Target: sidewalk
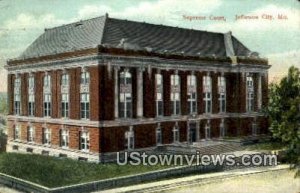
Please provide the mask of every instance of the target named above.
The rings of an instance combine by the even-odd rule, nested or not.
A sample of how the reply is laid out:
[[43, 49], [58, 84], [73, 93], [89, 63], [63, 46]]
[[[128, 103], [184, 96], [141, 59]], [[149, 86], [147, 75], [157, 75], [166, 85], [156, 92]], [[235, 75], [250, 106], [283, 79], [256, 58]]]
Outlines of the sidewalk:
[[148, 183], [113, 189], [98, 192], [102, 192], [109, 193], [126, 192], [155, 192], [162, 191], [179, 188], [186, 186], [205, 184], [225, 179], [242, 176], [261, 173], [268, 172], [272, 171], [285, 170], [289, 169], [289, 165], [279, 165], [274, 167], [268, 167], [252, 168], [233, 170], [221, 172], [206, 174], [196, 175], [185, 177], [171, 179]]

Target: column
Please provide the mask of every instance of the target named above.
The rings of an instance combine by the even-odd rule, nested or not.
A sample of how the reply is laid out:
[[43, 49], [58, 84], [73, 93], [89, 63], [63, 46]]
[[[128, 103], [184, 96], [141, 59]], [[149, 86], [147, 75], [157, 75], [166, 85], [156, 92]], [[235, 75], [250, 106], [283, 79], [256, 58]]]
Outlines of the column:
[[142, 116], [143, 118], [143, 70], [142, 68], [138, 68], [137, 71], [137, 117], [141, 118]]
[[118, 87], [119, 83], [118, 81], [119, 71], [118, 73], [119, 69], [118, 67], [114, 67], [114, 116], [117, 120], [119, 113], [118, 105], [119, 103], [119, 96]]
[[262, 105], [262, 76], [259, 72], [258, 77], [259, 75], [258, 80], [258, 88], [257, 95], [258, 93], [257, 101], [258, 99], [257, 104], [258, 110], [260, 110]]

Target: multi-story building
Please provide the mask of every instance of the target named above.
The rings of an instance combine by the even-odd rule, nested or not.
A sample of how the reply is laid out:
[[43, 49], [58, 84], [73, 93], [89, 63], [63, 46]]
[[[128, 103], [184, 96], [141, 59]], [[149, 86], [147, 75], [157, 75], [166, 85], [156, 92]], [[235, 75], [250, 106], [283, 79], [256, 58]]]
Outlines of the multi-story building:
[[252, 52], [229, 32], [224, 34], [123, 20], [111, 18], [104, 16], [48, 29], [29, 46], [18, 58], [9, 60], [6, 67], [8, 71], [9, 114], [8, 119], [8, 151], [28, 152], [95, 161], [99, 161], [119, 151], [130, 150], [151, 150], [158, 145], [183, 143], [188, 144], [218, 138], [237, 136], [258, 135], [267, 132], [267, 119], [260, 110], [267, 105], [268, 64], [267, 60], [259, 57], [258, 53]]

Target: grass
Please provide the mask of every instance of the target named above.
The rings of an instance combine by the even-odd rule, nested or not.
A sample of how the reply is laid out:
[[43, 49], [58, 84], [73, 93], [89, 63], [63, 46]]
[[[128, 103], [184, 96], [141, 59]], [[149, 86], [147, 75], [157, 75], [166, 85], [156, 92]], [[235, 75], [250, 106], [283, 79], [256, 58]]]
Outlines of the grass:
[[78, 161], [66, 158], [61, 159], [53, 157], [38, 155], [21, 154], [11, 153], [0, 153], [0, 172], [9, 175], [40, 184], [47, 187], [57, 187], [74, 184], [98, 180], [130, 175], [142, 173], [165, 168], [168, 166], [155, 165], [157, 166], [142, 166], [144, 165], [134, 166], [128, 165], [120, 166], [115, 163], [104, 164], [100, 164]]
[[285, 147], [285, 145], [281, 143], [277, 142], [267, 142], [265, 143], [259, 143], [251, 145], [248, 145], [246, 149], [247, 150], [266, 150], [270, 151], [273, 150], [277, 150], [284, 149]]

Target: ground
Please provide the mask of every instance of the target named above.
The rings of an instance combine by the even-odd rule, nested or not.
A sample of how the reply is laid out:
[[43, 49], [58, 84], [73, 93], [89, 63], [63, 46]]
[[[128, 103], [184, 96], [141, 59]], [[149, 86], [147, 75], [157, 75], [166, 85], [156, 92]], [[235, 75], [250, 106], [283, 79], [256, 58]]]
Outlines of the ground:
[[229, 193], [227, 192], [236, 193], [251, 193], [255, 192], [274, 193], [300, 193], [300, 178], [294, 178], [294, 172], [289, 170], [278, 170], [280, 171], [275, 171], [263, 173], [249, 175], [237, 177], [207, 184], [199, 185], [187, 186], [173, 190], [169, 190], [164, 192], [183, 193], [187, 192], [192, 193], [196, 193], [200, 191], [207, 193]]

